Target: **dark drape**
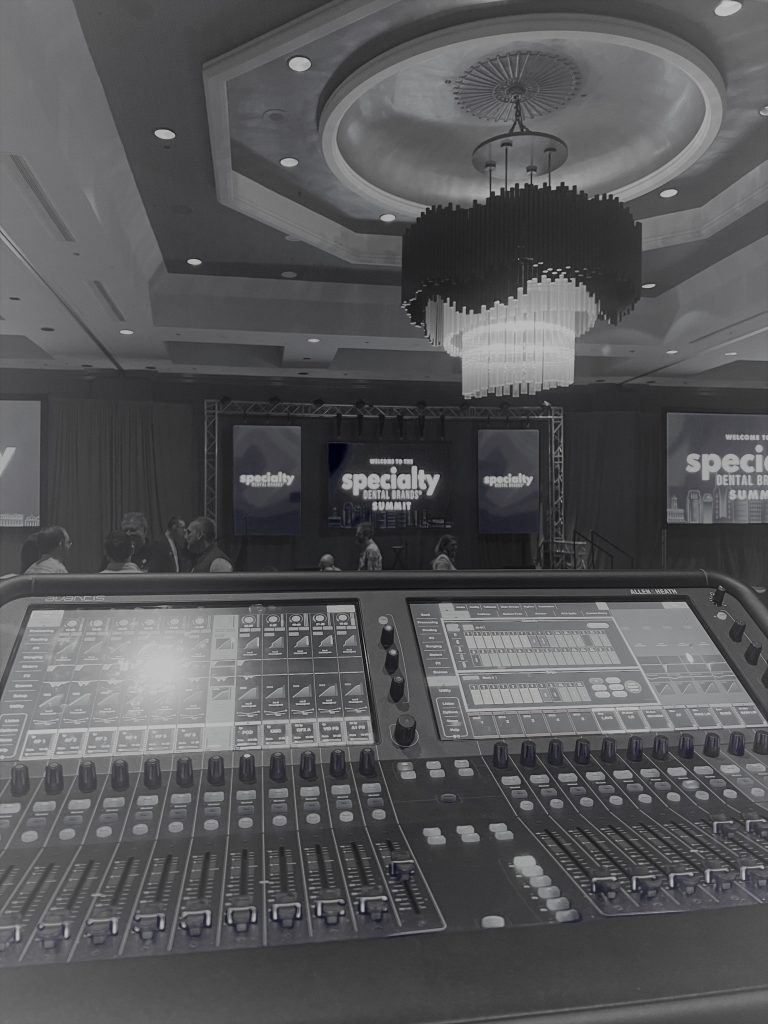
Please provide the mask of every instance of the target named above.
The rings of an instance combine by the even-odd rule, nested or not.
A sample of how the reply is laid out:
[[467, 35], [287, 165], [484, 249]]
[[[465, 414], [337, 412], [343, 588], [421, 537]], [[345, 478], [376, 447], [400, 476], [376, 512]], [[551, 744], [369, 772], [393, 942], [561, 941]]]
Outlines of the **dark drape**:
[[49, 522], [66, 526], [74, 543], [68, 561], [71, 571], [94, 571], [101, 563], [103, 538], [109, 530], [118, 527], [124, 511], [143, 511], [148, 517], [152, 537], [161, 534], [170, 515], [190, 517], [201, 513], [201, 484], [200, 447], [192, 407], [178, 403], [53, 400], [50, 404], [48, 422]]

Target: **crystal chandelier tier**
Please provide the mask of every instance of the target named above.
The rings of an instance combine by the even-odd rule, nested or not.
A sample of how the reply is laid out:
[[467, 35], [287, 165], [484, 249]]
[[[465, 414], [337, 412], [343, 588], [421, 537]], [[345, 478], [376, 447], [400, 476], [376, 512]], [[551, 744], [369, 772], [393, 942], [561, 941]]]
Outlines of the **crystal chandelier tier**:
[[[575, 340], [602, 319], [615, 324], [633, 308], [641, 293], [641, 227], [618, 199], [609, 195], [593, 196], [565, 185], [533, 185], [533, 174], [548, 173], [567, 159], [567, 146], [555, 136], [529, 131], [522, 121], [521, 96], [527, 86], [520, 75], [507, 84], [514, 97], [515, 121], [510, 131], [481, 143], [473, 153], [473, 164], [488, 175], [489, 195], [485, 202], [475, 201], [471, 207], [435, 206], [425, 211], [405, 233], [403, 240], [402, 296], [404, 309], [413, 323], [422, 326], [430, 342], [462, 360], [462, 390], [465, 398], [492, 395], [531, 395], [545, 389], [571, 385], [574, 380]], [[509, 187], [510, 175], [528, 174], [530, 182]], [[520, 59], [504, 63], [519, 70]], [[494, 178], [504, 174], [496, 190]]]

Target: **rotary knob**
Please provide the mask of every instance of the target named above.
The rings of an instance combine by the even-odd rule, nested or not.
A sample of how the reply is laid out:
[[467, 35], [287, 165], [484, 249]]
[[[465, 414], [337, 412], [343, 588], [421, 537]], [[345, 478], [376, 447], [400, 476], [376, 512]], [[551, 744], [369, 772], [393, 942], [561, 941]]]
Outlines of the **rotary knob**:
[[744, 734], [738, 731], [735, 731], [730, 735], [728, 747], [728, 753], [734, 756], [744, 756], [745, 752], [745, 738]]
[[653, 758], [657, 760], [666, 760], [669, 755], [669, 743], [667, 737], [662, 735], [657, 735], [654, 739], [652, 751]]
[[547, 760], [550, 765], [557, 766], [561, 766], [563, 763], [563, 745], [561, 739], [554, 738], [549, 741], [548, 749]]
[[703, 750], [703, 754], [708, 757], [713, 758], [718, 757], [720, 750], [720, 739], [717, 733], [708, 732], [705, 737]]
[[360, 751], [358, 768], [360, 775], [370, 777], [376, 775], [376, 762], [374, 749], [370, 747], [365, 747]]
[[207, 780], [209, 785], [217, 787], [224, 786], [226, 779], [225, 765], [223, 756], [217, 754], [209, 756], [207, 768]]
[[286, 768], [285, 755], [280, 752], [275, 752], [270, 755], [269, 776], [272, 782], [283, 782], [286, 778]]
[[143, 772], [143, 778], [144, 786], [148, 789], [156, 789], [161, 786], [162, 778], [162, 774], [160, 762], [157, 758], [151, 757], [145, 760]]
[[300, 756], [299, 771], [300, 778], [306, 781], [310, 781], [316, 779], [317, 775], [316, 768], [316, 758], [314, 752], [307, 750], [302, 752]]
[[130, 777], [129, 766], [126, 760], [120, 758], [112, 762], [110, 774], [110, 784], [112, 789], [116, 791], [121, 791], [128, 788], [130, 781]]
[[638, 762], [642, 761], [643, 755], [643, 748], [642, 739], [638, 736], [631, 736], [628, 742], [627, 749], [627, 758], [629, 761]]
[[46, 793], [50, 795], [55, 795], [62, 792], [64, 783], [63, 765], [59, 762], [51, 762], [46, 765], [44, 776], [44, 788]]
[[748, 664], [753, 665], [757, 665], [759, 657], [762, 651], [762, 644], [754, 641], [751, 641], [746, 649], [744, 657]]
[[194, 776], [192, 759], [187, 756], [177, 757], [175, 775], [176, 784], [182, 788], [192, 787]]
[[396, 647], [389, 647], [386, 652], [384, 666], [386, 672], [393, 675], [397, 670], [399, 666], [399, 653]]
[[87, 760], [80, 763], [78, 770], [78, 787], [81, 793], [89, 793], [94, 791], [97, 787], [98, 781], [95, 763], [91, 760]]
[[405, 680], [402, 674], [397, 673], [392, 676], [389, 691], [390, 699], [396, 703], [403, 699], [405, 688]]
[[503, 770], [507, 768], [509, 764], [509, 752], [507, 742], [500, 740], [495, 742], [493, 750], [493, 765], [495, 769]]
[[407, 714], [399, 716], [395, 724], [393, 734], [393, 740], [396, 745], [403, 748], [410, 746], [415, 742], [417, 727], [415, 718]]
[[591, 754], [591, 746], [589, 741], [585, 738], [578, 738], [575, 743], [574, 756], [576, 763], [584, 765], [589, 763]]
[[381, 644], [385, 649], [391, 647], [394, 641], [395, 636], [394, 625], [387, 623], [382, 626], [380, 640]]
[[600, 758], [603, 763], [610, 764], [615, 763], [617, 759], [616, 750], [616, 741], [611, 737], [605, 737], [602, 742], [601, 749]]
[[329, 774], [335, 778], [342, 778], [346, 776], [347, 770], [347, 765], [345, 751], [339, 748], [331, 751], [329, 765]]
[[536, 765], [536, 747], [535, 742], [528, 740], [524, 740], [521, 745], [519, 758], [521, 766], [531, 768]]
[[731, 625], [729, 631], [729, 637], [736, 642], [740, 642], [743, 638], [746, 627], [746, 623], [741, 620], [735, 620]]
[[20, 797], [26, 795], [30, 787], [30, 783], [29, 770], [27, 765], [22, 763], [15, 763], [11, 770], [10, 785], [11, 795], [15, 797]]
[[753, 743], [753, 751], [760, 755], [768, 755], [768, 730], [762, 729], [758, 729], [755, 733]]
[[718, 607], [722, 606], [725, 597], [726, 591], [724, 587], [720, 585], [718, 585], [715, 590], [712, 597], [713, 604], [714, 604]]
[[694, 757], [695, 747], [694, 737], [689, 733], [682, 733], [679, 738], [678, 745], [678, 755], [684, 759], [690, 759]]
[[250, 784], [256, 781], [256, 761], [254, 755], [250, 753], [242, 753], [239, 759], [238, 772], [239, 781], [246, 784]]

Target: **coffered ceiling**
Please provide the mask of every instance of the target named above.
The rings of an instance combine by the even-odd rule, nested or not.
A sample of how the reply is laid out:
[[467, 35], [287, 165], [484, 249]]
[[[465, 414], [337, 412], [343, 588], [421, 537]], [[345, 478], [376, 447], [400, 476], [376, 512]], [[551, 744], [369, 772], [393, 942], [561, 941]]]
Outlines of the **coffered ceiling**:
[[[459, 383], [459, 362], [432, 348], [399, 308], [400, 234], [427, 204], [483, 199], [488, 183], [471, 165], [474, 146], [509, 125], [472, 114], [457, 94], [471, 67], [496, 55], [527, 54], [566, 75], [551, 109], [530, 108], [528, 126], [563, 138], [569, 156], [552, 181], [618, 195], [644, 225], [643, 299], [618, 327], [601, 323], [577, 342], [576, 383], [654, 383], [659, 386], [768, 388], [768, 118], [758, 113], [768, 102], [768, 2], [749, 0], [729, 19], [714, 15], [715, 0], [538, 0], [260, 0], [10, 0], [0, 13], [0, 367], [114, 373], [145, 371], [184, 377], [215, 374], [251, 377], [436, 381]], [[310, 69], [294, 73], [286, 61], [297, 54], [310, 58]], [[173, 130], [173, 141], [154, 137], [159, 127]]]

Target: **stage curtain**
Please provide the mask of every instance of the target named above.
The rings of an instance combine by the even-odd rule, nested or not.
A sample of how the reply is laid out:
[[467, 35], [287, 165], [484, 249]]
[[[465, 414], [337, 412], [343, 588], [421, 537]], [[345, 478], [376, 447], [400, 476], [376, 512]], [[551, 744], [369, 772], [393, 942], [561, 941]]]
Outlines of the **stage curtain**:
[[199, 446], [192, 407], [173, 403], [52, 400], [49, 406], [48, 491], [49, 523], [62, 525], [69, 531], [73, 544], [69, 560], [70, 571], [91, 572], [101, 565], [103, 537], [118, 525], [124, 511], [142, 511], [148, 516], [151, 536], [161, 535], [168, 517], [177, 513], [188, 519], [201, 512], [201, 468], [197, 456]]

